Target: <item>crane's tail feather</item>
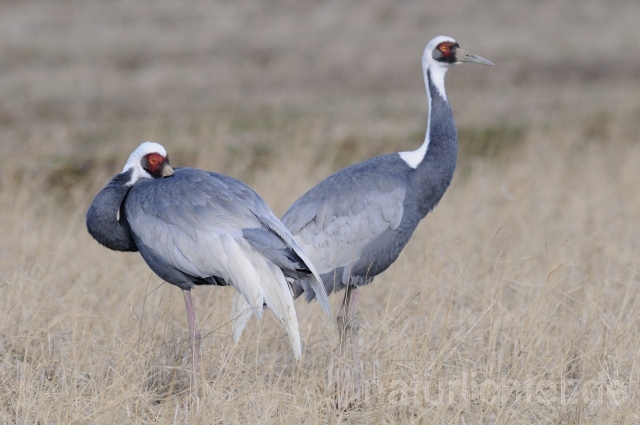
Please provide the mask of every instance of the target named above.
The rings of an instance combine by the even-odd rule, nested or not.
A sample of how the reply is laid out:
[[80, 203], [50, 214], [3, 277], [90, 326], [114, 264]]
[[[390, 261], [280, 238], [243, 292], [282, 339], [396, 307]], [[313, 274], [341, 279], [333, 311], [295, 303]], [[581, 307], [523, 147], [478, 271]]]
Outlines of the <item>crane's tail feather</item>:
[[[243, 237], [253, 249], [261, 253], [272, 265], [276, 265], [285, 275], [295, 279], [304, 279], [309, 281], [308, 286], [313, 292], [327, 315], [331, 318], [332, 314], [331, 309], [325, 289], [321, 279], [314, 266], [304, 251], [290, 235], [278, 233], [278, 230], [263, 224], [263, 228], [246, 228], [242, 231]], [[280, 230], [286, 231], [286, 227]]]
[[268, 271], [262, 275], [261, 284], [265, 301], [267, 305], [280, 320], [284, 325], [289, 337], [294, 354], [298, 361], [301, 356], [301, 345], [297, 317], [290, 288], [283, 273], [279, 267], [271, 263], [266, 263]]
[[299, 288], [302, 287], [307, 294], [306, 298], [308, 302], [315, 296], [324, 312], [332, 319], [332, 313], [328, 295], [332, 292], [328, 287], [326, 290], [322, 279], [317, 271], [315, 267], [302, 248], [298, 248], [296, 251], [313, 275], [294, 281], [294, 296], [297, 297], [300, 293]]
[[239, 341], [243, 331], [251, 316], [254, 311], [241, 293], [236, 291], [234, 297], [232, 308], [232, 333], [234, 341]]
[[[284, 275], [279, 267], [256, 255], [252, 260], [252, 269], [246, 269], [242, 279], [235, 282], [238, 292], [235, 296], [232, 308], [232, 333], [235, 341], [239, 339], [251, 315], [251, 311], [257, 312], [262, 310], [262, 300], [283, 324], [287, 332], [296, 360], [301, 358], [301, 346], [296, 313], [293, 302], [291, 290]], [[259, 298], [261, 305], [252, 305], [252, 300], [247, 298], [247, 294], [255, 294], [256, 292], [260, 295], [256, 299], [253, 295], [254, 300]]]
[[[317, 297], [317, 292], [312, 284], [313, 276], [303, 279], [299, 279], [294, 282], [293, 286], [296, 299], [304, 293], [306, 302], [310, 302], [317, 298], [320, 303], [325, 313], [329, 307], [329, 302]], [[334, 272], [328, 274], [322, 275], [321, 280], [327, 296], [334, 292], [335, 286]], [[335, 290], [343, 289], [344, 285], [341, 286]]]
[[[331, 291], [326, 291], [324, 285], [322, 281], [315, 272], [314, 275], [304, 280], [307, 285], [313, 291], [309, 291], [309, 293], [313, 293], [320, 304], [323, 311], [331, 318], [332, 316], [331, 306], [328, 299], [328, 294]], [[307, 290], [305, 288], [305, 293]]]

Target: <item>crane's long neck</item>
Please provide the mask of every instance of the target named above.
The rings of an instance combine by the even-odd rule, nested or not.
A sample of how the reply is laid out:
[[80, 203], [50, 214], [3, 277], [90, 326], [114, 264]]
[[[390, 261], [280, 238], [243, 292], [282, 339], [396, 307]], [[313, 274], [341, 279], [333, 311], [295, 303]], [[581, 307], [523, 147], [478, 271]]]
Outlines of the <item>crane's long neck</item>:
[[427, 70], [425, 79], [430, 101], [430, 108], [428, 125], [424, 145], [426, 145], [424, 158], [420, 165], [424, 166], [427, 165], [431, 166], [430, 162], [435, 162], [447, 169], [442, 171], [452, 176], [456, 164], [458, 148], [458, 142], [457, 133], [451, 108], [446, 96], [444, 84], [444, 79], [446, 68], [433, 67]]
[[451, 109], [446, 97], [444, 86], [444, 76], [447, 68], [437, 66], [425, 69], [425, 81], [429, 103], [429, 116], [425, 140], [421, 147], [415, 151], [400, 153], [401, 158], [414, 170], [411, 174], [412, 185], [418, 198], [418, 208], [416, 212], [419, 218], [424, 217], [441, 199], [452, 180], [456, 165], [458, 149], [457, 134]]
[[86, 225], [89, 233], [101, 244], [110, 249], [118, 251], [138, 251], [135, 243], [128, 223], [126, 219], [123, 215], [125, 210], [121, 206], [131, 186], [126, 184], [131, 180], [131, 170], [115, 176], [109, 183], [109, 184], [98, 193], [90, 206], [86, 216]]
[[444, 77], [446, 73], [446, 68], [438, 66], [431, 66], [424, 69], [424, 77], [429, 107], [429, 114], [427, 128], [424, 142], [417, 150], [399, 153], [401, 157], [411, 168], [418, 169], [422, 165], [433, 161], [440, 162], [450, 162], [453, 155], [453, 165], [455, 169], [455, 157], [457, 157], [457, 134], [450, 105], [447, 99], [444, 84]]

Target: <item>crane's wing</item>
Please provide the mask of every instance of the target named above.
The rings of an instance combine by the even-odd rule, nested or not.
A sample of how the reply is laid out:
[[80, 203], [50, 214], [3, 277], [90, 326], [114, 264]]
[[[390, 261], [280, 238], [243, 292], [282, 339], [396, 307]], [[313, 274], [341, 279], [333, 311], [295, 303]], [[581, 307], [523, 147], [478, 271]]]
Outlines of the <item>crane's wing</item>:
[[326, 314], [331, 318], [331, 309], [325, 288], [315, 266], [284, 224], [276, 217], [262, 200], [258, 198], [261, 202], [255, 206], [263, 209], [257, 216], [262, 224], [261, 228], [243, 228], [243, 236], [254, 248], [275, 264], [282, 268], [284, 274], [288, 277], [294, 279], [304, 279], [309, 282], [310, 289], [315, 295]]
[[[371, 172], [353, 173], [349, 168], [332, 176], [309, 191], [293, 204], [283, 217], [282, 221], [292, 233], [323, 277], [328, 294], [333, 290], [334, 279], [346, 285], [353, 274], [364, 274], [376, 259], [367, 255], [370, 247], [387, 232], [396, 229], [401, 223], [404, 211], [403, 205], [406, 193], [406, 182], [401, 177], [380, 173]], [[307, 283], [302, 278], [296, 284], [306, 291], [308, 300], [313, 299], [313, 292], [308, 292]], [[342, 275], [334, 276], [338, 272]]]
[[290, 288], [285, 278], [286, 274], [307, 273], [317, 281], [318, 296], [327, 300], [324, 288], [311, 263], [286, 229], [273, 214], [264, 201], [252, 190], [242, 183], [229, 177], [193, 169], [183, 168], [176, 171], [172, 177], [155, 180], [141, 180], [132, 187], [125, 203], [127, 217], [144, 258], [154, 271], [166, 280], [179, 286], [176, 270], [185, 275], [202, 279], [212, 277], [226, 282], [238, 290], [255, 313], [260, 315], [264, 301], [284, 323], [298, 356], [300, 351], [296, 317]]

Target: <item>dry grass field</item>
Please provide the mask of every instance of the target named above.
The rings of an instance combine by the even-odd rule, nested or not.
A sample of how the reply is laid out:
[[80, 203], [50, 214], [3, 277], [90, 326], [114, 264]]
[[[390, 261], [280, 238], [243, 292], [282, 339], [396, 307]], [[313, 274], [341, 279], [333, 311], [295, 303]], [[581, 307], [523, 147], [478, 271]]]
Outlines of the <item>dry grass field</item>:
[[[536, 1], [306, 1], [89, 2], [80, 0], [0, 1], [0, 424], [353, 423], [521, 424], [542, 423], [640, 423], [640, 258], [640, 26], [640, 3], [634, 0]], [[278, 215], [311, 186], [342, 166], [380, 154], [417, 148], [424, 138], [427, 108], [419, 61], [426, 42], [440, 33], [456, 37], [462, 47], [496, 62], [495, 68], [467, 64], [449, 71], [446, 85], [460, 135], [460, 158], [454, 182], [438, 207], [423, 222], [396, 263], [361, 292], [363, 396], [361, 401], [338, 410], [336, 378], [341, 367], [335, 326], [314, 303], [296, 302], [303, 342], [303, 361], [295, 363], [284, 329], [268, 313], [263, 321], [252, 320], [238, 345], [230, 338], [230, 288], [199, 287], [193, 294], [203, 333], [202, 387], [191, 386], [186, 316], [180, 290], [157, 279], [138, 254], [114, 253], [100, 246], [85, 232], [84, 215], [93, 196], [123, 165], [137, 144], [150, 139], [166, 145], [174, 166], [195, 166], [225, 173], [245, 181], [264, 197]], [[341, 293], [330, 298], [337, 315]]]

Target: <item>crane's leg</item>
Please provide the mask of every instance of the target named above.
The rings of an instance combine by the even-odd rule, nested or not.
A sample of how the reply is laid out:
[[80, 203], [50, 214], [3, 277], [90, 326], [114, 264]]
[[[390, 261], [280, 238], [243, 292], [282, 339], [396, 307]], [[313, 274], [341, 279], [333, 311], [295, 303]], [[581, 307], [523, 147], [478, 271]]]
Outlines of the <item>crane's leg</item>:
[[196, 326], [196, 319], [191, 296], [190, 290], [183, 290], [183, 294], [187, 311], [190, 339], [190, 343], [192, 351], [192, 364], [194, 373], [197, 373], [199, 368], [200, 354], [200, 347], [201, 335]]
[[341, 355], [346, 355], [348, 345], [347, 340], [350, 340], [352, 355], [354, 374], [353, 372], [356, 394], [359, 395], [360, 383], [359, 341], [358, 339], [359, 323], [357, 316], [357, 307], [359, 295], [359, 288], [348, 285], [346, 289], [346, 293], [343, 301], [342, 306], [337, 318], [340, 334], [340, 347]]

